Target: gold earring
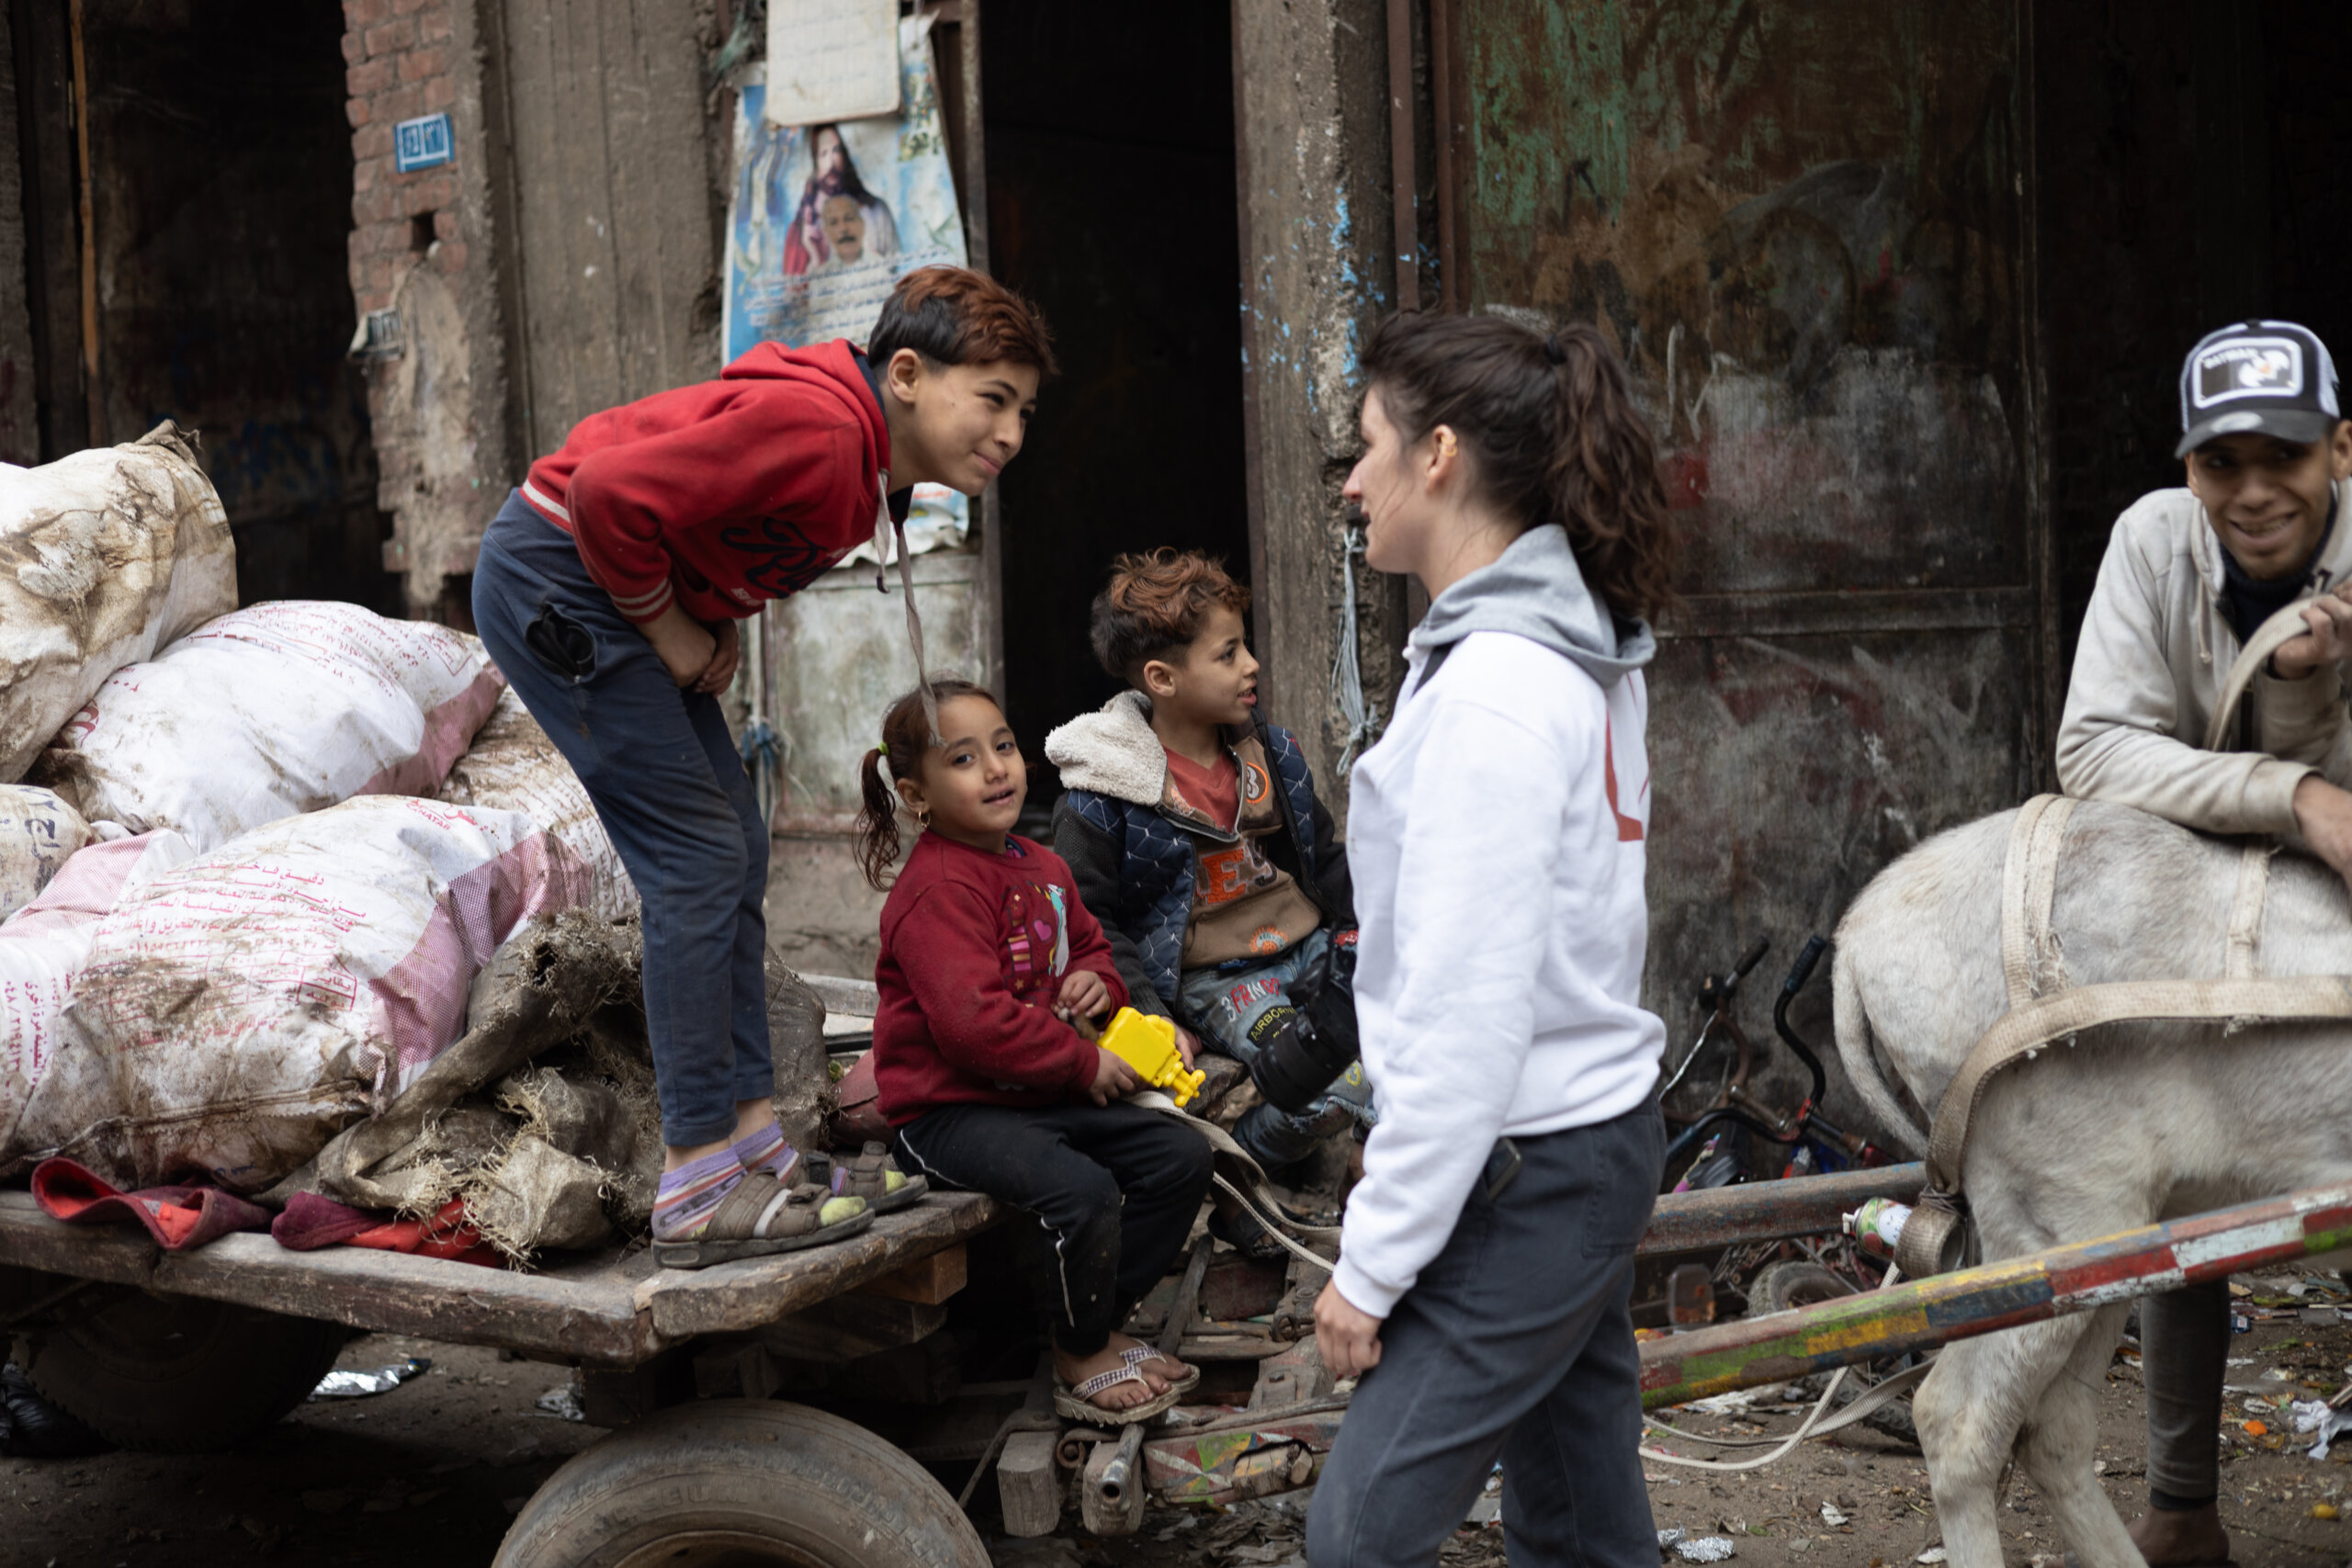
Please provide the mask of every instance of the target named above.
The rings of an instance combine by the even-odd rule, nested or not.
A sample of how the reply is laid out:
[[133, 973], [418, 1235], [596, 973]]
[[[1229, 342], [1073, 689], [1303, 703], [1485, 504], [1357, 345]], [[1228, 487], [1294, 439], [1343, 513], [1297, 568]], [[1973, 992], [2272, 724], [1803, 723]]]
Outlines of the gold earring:
[[932, 824], [932, 815], [928, 807], [917, 807], [913, 812], [921, 829], [927, 830]]

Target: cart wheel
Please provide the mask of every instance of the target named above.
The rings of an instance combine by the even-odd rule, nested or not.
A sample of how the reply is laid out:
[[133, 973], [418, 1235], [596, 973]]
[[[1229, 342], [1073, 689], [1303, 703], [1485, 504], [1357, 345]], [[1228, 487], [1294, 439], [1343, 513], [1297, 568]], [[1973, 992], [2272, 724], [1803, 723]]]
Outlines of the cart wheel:
[[[1856, 1284], [1822, 1266], [1804, 1260], [1787, 1260], [1771, 1264], [1758, 1273], [1749, 1291], [1750, 1311], [1758, 1314], [1800, 1307], [1858, 1293]], [[1900, 1399], [1863, 1418], [1861, 1425], [1916, 1447], [1919, 1441], [1907, 1398]], [[1838, 1402], [1840, 1408], [1867, 1391], [1868, 1382], [1849, 1376]], [[1876, 1363], [1883, 1375], [1891, 1363]]]
[[663, 1410], [594, 1445], [558, 1470], [515, 1518], [492, 1568], [752, 1568], [757, 1564], [791, 1564], [797, 1568], [989, 1568], [982, 1539], [938, 1482], [904, 1452], [849, 1421], [805, 1407], [775, 1402], [727, 1400], [693, 1403]]
[[1750, 1314], [1756, 1315], [1784, 1311], [1856, 1293], [1857, 1286], [1825, 1267], [1804, 1259], [1775, 1261], [1758, 1272], [1747, 1290]]
[[64, 1320], [21, 1332], [14, 1358], [39, 1393], [119, 1447], [142, 1451], [187, 1453], [220, 1450], [277, 1421], [305, 1399], [334, 1363], [351, 1332], [345, 1326], [193, 1297], [153, 1293], [128, 1287], [80, 1296]]

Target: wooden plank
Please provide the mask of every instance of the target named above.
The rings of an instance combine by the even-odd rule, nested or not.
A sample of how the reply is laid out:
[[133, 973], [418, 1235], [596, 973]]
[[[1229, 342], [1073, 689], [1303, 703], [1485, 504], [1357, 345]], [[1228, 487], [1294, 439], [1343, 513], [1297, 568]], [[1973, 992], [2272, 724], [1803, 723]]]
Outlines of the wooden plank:
[[530, 1273], [349, 1247], [291, 1253], [259, 1233], [228, 1235], [194, 1253], [166, 1256], [133, 1226], [69, 1226], [46, 1216], [27, 1192], [0, 1192], [0, 1264], [220, 1300], [382, 1332], [511, 1348], [529, 1354], [609, 1366], [630, 1365], [692, 1334], [750, 1331], [866, 1284], [996, 1223], [1000, 1207], [975, 1194], [937, 1195], [841, 1246], [697, 1271], [657, 1270], [645, 1251], [579, 1260], [553, 1271]]
[[943, 1303], [966, 1287], [968, 1280], [968, 1260], [966, 1247], [960, 1242], [867, 1283], [858, 1294], [886, 1297], [899, 1302], [933, 1305]]
[[1005, 1534], [1018, 1539], [1049, 1536], [1059, 1524], [1063, 1487], [1056, 1466], [1057, 1432], [1016, 1432], [1007, 1440], [997, 1464], [997, 1483]]
[[699, 344], [693, 326], [696, 301], [718, 274], [714, 242], [720, 221], [711, 175], [711, 153], [726, 159], [732, 120], [704, 118], [703, 57], [695, 37], [695, 14], [666, 0], [605, 0], [601, 91], [610, 137], [611, 295], [618, 330], [616, 384], [608, 395], [616, 404], [712, 376], [718, 370], [720, 348], [715, 315]]
[[637, 1301], [650, 1311], [654, 1332], [667, 1339], [696, 1334], [749, 1330], [852, 1290], [996, 1224], [1005, 1212], [989, 1199], [972, 1193], [934, 1194], [911, 1210], [880, 1217], [868, 1231], [849, 1240], [818, 1249], [691, 1271], [665, 1271], [637, 1287]]
[[791, 1359], [824, 1362], [846, 1362], [912, 1344], [938, 1332], [945, 1324], [944, 1309], [937, 1305], [848, 1294], [818, 1303], [759, 1330], [759, 1342], [775, 1354]]
[[626, 1364], [651, 1354], [650, 1327], [627, 1288], [350, 1247], [291, 1253], [259, 1233], [227, 1235], [195, 1253], [165, 1254], [133, 1226], [69, 1226], [42, 1213], [28, 1192], [0, 1192], [0, 1262], [85, 1278], [222, 1301], [362, 1328], [610, 1364]]

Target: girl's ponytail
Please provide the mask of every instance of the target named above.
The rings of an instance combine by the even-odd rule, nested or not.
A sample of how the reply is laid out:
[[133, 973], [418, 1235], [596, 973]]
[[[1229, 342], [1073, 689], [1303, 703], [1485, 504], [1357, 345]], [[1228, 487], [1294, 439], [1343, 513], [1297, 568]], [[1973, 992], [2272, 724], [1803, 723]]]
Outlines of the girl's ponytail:
[[1547, 337], [1514, 320], [1498, 315], [1440, 315], [1405, 311], [1376, 327], [1362, 357], [1368, 382], [1409, 446], [1441, 424], [1452, 429], [1469, 457], [1473, 479], [1489, 502], [1527, 526], [1560, 524], [1589, 586], [1621, 616], [1651, 618], [1669, 604], [1676, 542], [1650, 431], [1632, 398], [1624, 367], [1594, 325], [1577, 321]]
[[1619, 614], [1649, 619], [1672, 600], [1671, 575], [1675, 543], [1650, 430], [1632, 400], [1624, 367], [1592, 324], [1575, 321], [1553, 335], [1544, 345], [1556, 389], [1555, 428], [1545, 480], [1552, 519], [1563, 524], [1587, 576]]
[[890, 783], [884, 776], [884, 753], [877, 748], [868, 750], [860, 764], [861, 807], [854, 828], [858, 863], [867, 883], [878, 891], [888, 888], [889, 867], [899, 859], [901, 845], [897, 818], [899, 800]]
[[859, 767], [861, 804], [854, 827], [857, 860], [866, 882], [877, 890], [888, 889], [891, 869], [903, 853], [898, 816], [903, 806], [893, 781], [918, 778], [924, 757], [933, 747], [936, 706], [958, 696], [976, 695], [996, 700], [986, 688], [955, 677], [938, 677], [894, 700], [881, 724], [881, 746], [867, 750]]

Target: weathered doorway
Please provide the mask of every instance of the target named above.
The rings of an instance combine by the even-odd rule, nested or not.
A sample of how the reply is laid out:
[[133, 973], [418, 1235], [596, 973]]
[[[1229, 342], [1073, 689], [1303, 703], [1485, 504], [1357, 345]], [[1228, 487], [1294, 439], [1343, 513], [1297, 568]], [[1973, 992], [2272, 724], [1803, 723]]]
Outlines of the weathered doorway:
[[1031, 757], [1030, 824], [1040, 832], [1057, 789], [1041, 746], [1047, 729], [1099, 705], [1119, 687], [1086, 653], [1088, 609], [1115, 555], [1165, 545], [1221, 554], [1237, 576], [1249, 576], [1230, 17], [1225, 6], [1091, 8], [1080, 25], [1058, 0], [989, 0], [982, 42], [991, 262], [996, 276], [1037, 300], [1054, 328], [1064, 376], [1045, 391], [1024, 456], [1000, 480], [1004, 517], [1005, 675], [1010, 720]]
[[137, 437], [166, 416], [201, 432], [209, 468], [236, 534], [241, 599], [334, 598], [397, 614], [397, 582], [381, 567], [389, 521], [377, 506], [377, 466], [361, 378], [346, 357], [354, 317], [345, 264], [354, 182], [340, 10], [238, 0], [159, 6], [129, 0], [16, 0], [7, 12], [16, 80], [40, 460]]

